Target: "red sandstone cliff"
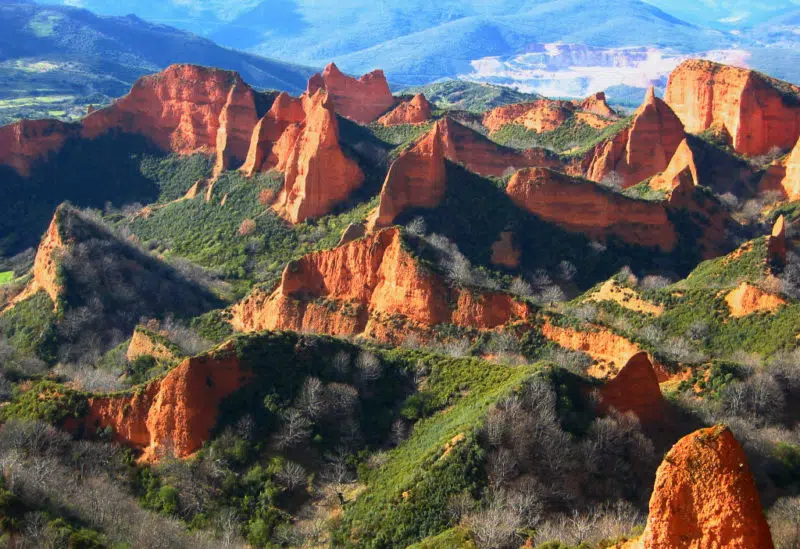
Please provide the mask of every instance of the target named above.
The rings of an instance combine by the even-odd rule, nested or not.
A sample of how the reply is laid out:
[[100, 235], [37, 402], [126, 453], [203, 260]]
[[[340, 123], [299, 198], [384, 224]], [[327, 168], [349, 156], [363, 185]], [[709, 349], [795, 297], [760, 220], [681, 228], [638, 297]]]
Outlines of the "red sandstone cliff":
[[378, 120], [378, 123], [385, 126], [390, 126], [408, 124], [420, 124], [426, 122], [431, 119], [431, 105], [423, 94], [417, 94], [410, 100], [401, 102], [398, 106]]
[[[279, 144], [280, 140], [292, 125], [304, 123], [306, 116], [303, 98], [294, 98], [283, 91], [277, 98], [266, 115], [257, 122], [252, 133], [246, 160], [241, 169], [246, 175], [251, 176], [258, 172], [263, 172], [275, 168], [281, 170], [285, 169], [286, 152], [281, 159], [281, 151], [286, 151], [291, 144], [285, 142]], [[286, 141], [291, 141], [288, 135]]]
[[392, 95], [383, 72], [379, 70], [374, 71], [365, 75], [358, 79], [350, 77], [341, 72], [335, 64], [331, 63], [325, 69], [322, 74], [316, 74], [309, 81], [307, 93], [311, 96], [320, 89], [326, 90], [332, 99], [336, 113], [362, 124], [367, 124], [377, 119], [395, 104], [395, 99]]
[[232, 325], [240, 331], [282, 330], [308, 331], [338, 335], [362, 335], [386, 342], [399, 343], [410, 333], [427, 333], [430, 327], [445, 323], [484, 330], [493, 329], [512, 321], [525, 319], [529, 313], [529, 307], [506, 294], [450, 287], [442, 277], [421, 267], [405, 248], [398, 229], [391, 228], [331, 250], [308, 255], [286, 267], [279, 287], [270, 294], [257, 290], [233, 307]]
[[788, 149], [794, 146], [800, 134], [800, 88], [787, 83], [780, 83], [782, 90], [775, 86], [777, 82], [754, 71], [728, 66], [702, 60], [691, 60], [683, 63], [671, 74], [665, 97], [666, 101], [684, 123], [688, 132], [698, 133], [714, 127], [725, 128], [731, 137], [733, 147], [739, 154], [752, 155], [765, 154], [773, 147]]
[[633, 244], [658, 247], [665, 251], [671, 251], [677, 243], [677, 236], [663, 204], [632, 199], [609, 191], [591, 182], [570, 177], [561, 173], [541, 168], [520, 170], [509, 181], [506, 192], [519, 207], [568, 230], [603, 238], [614, 236]]
[[747, 459], [741, 446], [727, 427], [719, 426], [697, 431], [681, 439], [667, 454], [657, 473], [654, 491], [650, 501], [649, 517], [641, 544], [647, 549], [733, 548], [742, 549], [771, 549], [773, 545], [769, 528], [761, 508], [759, 495], [748, 466]]
[[792, 201], [800, 199], [800, 138], [785, 163], [785, 171], [784, 176], [781, 181], [781, 186], [788, 199]]
[[142, 356], [151, 356], [157, 360], [170, 361], [176, 360], [179, 356], [175, 347], [168, 344], [165, 337], [154, 333], [140, 326], [135, 329], [126, 353], [126, 357], [128, 361], [133, 361]]
[[441, 129], [438, 124], [411, 148], [402, 153], [390, 168], [381, 191], [379, 205], [372, 224], [373, 227], [385, 227], [391, 225], [396, 217], [405, 210], [412, 207], [435, 208], [444, 197], [446, 189], [446, 174], [444, 152], [441, 136]]
[[466, 166], [469, 170], [481, 175], [500, 177], [524, 167], [550, 167], [555, 169], [561, 167], [561, 161], [545, 149], [537, 148], [521, 151], [500, 146], [473, 130], [449, 118], [446, 117], [438, 121], [446, 158], [451, 161]]
[[89, 399], [89, 412], [84, 421], [85, 426], [93, 431], [100, 428], [113, 427], [115, 440], [121, 443], [143, 451], [143, 460], [156, 460], [164, 450], [171, 449], [177, 457], [186, 457], [197, 451], [208, 438], [217, 420], [219, 406], [223, 400], [248, 382], [250, 374], [242, 369], [232, 345], [228, 344], [205, 355], [184, 360], [181, 364], [164, 377], [136, 390], [130, 395], [96, 397]]
[[787, 259], [786, 219], [782, 214], [776, 221], [768, 240], [768, 258], [771, 263], [785, 264]]
[[601, 409], [608, 410], [612, 408], [623, 413], [633, 412], [643, 423], [656, 423], [664, 420], [664, 401], [660, 389], [658, 376], [647, 353], [640, 352], [630, 358], [627, 363], [619, 373], [599, 390]]
[[36, 162], [47, 158], [50, 153], [60, 150], [67, 138], [78, 136], [80, 129], [78, 125], [67, 124], [56, 120], [22, 120], [0, 128], [0, 164], [7, 165], [11, 167], [24, 177], [30, 176], [32, 167]]
[[619, 117], [616, 113], [607, 103], [605, 92], [599, 92], [586, 98], [579, 106], [580, 110], [595, 114], [602, 117], [610, 119], [616, 119]]
[[635, 113], [631, 125], [612, 137], [596, 145], [582, 160], [581, 171], [589, 180], [601, 182], [612, 173], [616, 173], [621, 177], [623, 187], [630, 187], [666, 169], [679, 146], [685, 137], [684, 127], [680, 120], [665, 102], [655, 96], [654, 88], [650, 88], [644, 102]]
[[510, 124], [519, 124], [530, 130], [540, 133], [548, 132], [556, 130], [568, 120], [577, 108], [572, 102], [546, 99], [540, 99], [532, 102], [499, 106], [484, 114], [482, 122], [485, 127], [493, 133], [498, 131], [504, 126]]
[[[277, 212], [292, 223], [297, 223], [329, 213], [332, 207], [346, 198], [363, 182], [364, 176], [356, 162], [344, 155], [340, 146], [338, 136], [338, 126], [332, 103], [325, 91], [319, 91], [310, 97], [304, 97], [305, 122], [289, 126], [273, 149], [274, 153], [279, 160], [278, 168], [284, 168], [285, 176], [284, 186], [274, 206]], [[281, 159], [286, 158], [285, 164]]]
[[693, 185], [696, 186], [700, 184], [698, 169], [695, 160], [694, 152], [689, 145], [685, 138], [679, 146], [669, 163], [666, 170], [652, 178], [649, 185], [652, 189], [664, 191], [670, 193], [676, 188], [680, 186], [682, 181], [683, 174], [687, 169]]

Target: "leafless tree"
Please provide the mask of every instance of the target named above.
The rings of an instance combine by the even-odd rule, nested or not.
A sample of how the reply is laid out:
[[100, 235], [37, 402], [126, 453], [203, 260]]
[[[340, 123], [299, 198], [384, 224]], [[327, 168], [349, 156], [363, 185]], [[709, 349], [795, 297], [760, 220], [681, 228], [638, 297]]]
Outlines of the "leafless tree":
[[413, 219], [407, 226], [406, 228], [409, 233], [416, 236], [421, 237], [425, 235], [427, 230], [426, 223], [423, 217], [419, 216]]
[[292, 461], [287, 461], [276, 476], [277, 479], [290, 493], [307, 484], [307, 472], [302, 466]]
[[283, 449], [294, 448], [308, 440], [311, 433], [311, 428], [312, 423], [303, 412], [295, 408], [291, 408], [284, 413], [283, 418], [283, 424], [275, 438], [278, 448]]
[[319, 378], [313, 377], [308, 377], [304, 382], [299, 399], [298, 405], [299, 409], [303, 412], [310, 418], [315, 419], [319, 419], [322, 415], [325, 409], [325, 392], [323, 384]]

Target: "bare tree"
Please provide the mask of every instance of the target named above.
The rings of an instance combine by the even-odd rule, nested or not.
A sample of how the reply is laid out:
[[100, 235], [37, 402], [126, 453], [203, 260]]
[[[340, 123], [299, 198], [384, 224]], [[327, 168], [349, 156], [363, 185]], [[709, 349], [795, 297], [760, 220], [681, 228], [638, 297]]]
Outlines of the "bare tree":
[[293, 448], [307, 441], [311, 433], [311, 428], [312, 422], [306, 417], [304, 413], [297, 409], [291, 408], [285, 412], [283, 417], [284, 421], [282, 427], [275, 438], [277, 446], [282, 449]]
[[307, 484], [307, 472], [302, 466], [292, 461], [287, 461], [281, 470], [277, 473], [276, 478], [290, 493]]

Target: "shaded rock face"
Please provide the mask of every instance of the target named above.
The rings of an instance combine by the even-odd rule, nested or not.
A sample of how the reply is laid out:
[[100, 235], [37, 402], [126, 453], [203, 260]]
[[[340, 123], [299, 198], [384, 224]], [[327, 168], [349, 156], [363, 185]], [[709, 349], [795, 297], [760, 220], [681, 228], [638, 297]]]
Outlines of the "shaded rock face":
[[781, 186], [788, 199], [792, 201], [800, 199], [800, 139], [798, 141], [785, 163], [785, 170], [784, 175], [781, 181]]
[[158, 360], [171, 361], [179, 358], [175, 351], [169, 347], [161, 340], [152, 333], [137, 326], [134, 332], [126, 352], [126, 357], [129, 361], [133, 361], [142, 356], [151, 356]]
[[492, 133], [499, 131], [504, 126], [510, 124], [519, 124], [530, 130], [540, 133], [548, 132], [556, 130], [568, 120], [577, 108], [572, 102], [546, 99], [541, 99], [534, 102], [506, 105], [495, 108], [484, 114], [482, 123]]
[[641, 543], [646, 549], [680, 549], [720, 547], [746, 549], [773, 549], [769, 527], [762, 511], [758, 492], [748, 466], [745, 454], [741, 446], [727, 427], [719, 426], [697, 431], [681, 439], [667, 454], [657, 473], [654, 491], [650, 501], [648, 522]]
[[745, 155], [758, 155], [767, 153], [773, 147], [788, 149], [794, 146], [800, 133], [800, 88], [787, 83], [779, 83], [783, 90], [777, 88], [774, 81], [753, 71], [700, 60], [691, 60], [683, 63], [671, 74], [665, 97], [666, 101], [684, 123], [688, 132], [697, 133], [716, 127], [723, 127], [731, 136], [731, 143], [736, 152]]
[[427, 122], [431, 117], [431, 105], [423, 94], [417, 94], [410, 100], [401, 102], [398, 106], [377, 121], [384, 126], [391, 126], [409, 124], [415, 125]]
[[655, 96], [655, 90], [651, 87], [642, 105], [636, 112], [630, 126], [609, 139], [597, 145], [587, 154], [582, 163], [582, 172], [592, 181], [602, 181], [613, 173], [619, 174], [623, 188], [630, 187], [666, 169], [679, 146], [685, 137], [683, 124], [665, 102]]
[[513, 232], [505, 231], [500, 234], [498, 240], [492, 245], [492, 253], [490, 261], [493, 265], [505, 267], [513, 270], [519, 266], [521, 258], [521, 252], [515, 244]]
[[660, 388], [657, 374], [647, 353], [642, 352], [631, 357], [621, 371], [610, 381], [599, 390], [600, 398], [600, 408], [607, 411], [613, 408], [622, 413], [632, 412], [639, 418], [642, 423], [656, 423], [664, 420], [664, 402]]
[[477, 132], [449, 118], [445, 117], [436, 123], [439, 127], [444, 147], [445, 157], [450, 161], [464, 165], [471, 171], [480, 175], [500, 177], [522, 168], [539, 166], [557, 169], [562, 166], [561, 161], [545, 149], [537, 148], [521, 151], [500, 146]]
[[738, 287], [727, 295], [725, 299], [732, 317], [739, 318], [758, 313], [774, 312], [787, 302], [779, 296], [765, 292], [759, 288], [743, 281]]
[[441, 128], [437, 123], [431, 131], [422, 138], [410, 149], [402, 153], [390, 168], [381, 191], [379, 205], [371, 226], [380, 228], [391, 225], [396, 217], [405, 210], [412, 207], [433, 208], [439, 205], [446, 192], [446, 170], [443, 145], [441, 137]]
[[283, 168], [285, 175], [284, 185], [274, 206], [275, 210], [283, 217], [292, 223], [300, 223], [310, 218], [315, 218], [329, 213], [334, 206], [345, 199], [363, 183], [364, 175], [356, 162], [344, 155], [338, 140], [338, 125], [331, 101], [325, 91], [318, 91], [312, 96], [302, 98], [306, 117], [304, 123], [291, 125], [283, 134], [273, 149], [278, 159], [278, 169]]
[[209, 437], [212, 429], [216, 424], [219, 407], [223, 400], [248, 382], [252, 375], [243, 370], [231, 344], [206, 354], [185, 360], [162, 379], [154, 381], [131, 395], [96, 397], [89, 399], [89, 412], [84, 421], [86, 428], [94, 430], [99, 428], [112, 427], [116, 441], [142, 451], [142, 460], [153, 461], [159, 458], [162, 452], [170, 450], [178, 457], [186, 457], [196, 452]]
[[395, 99], [392, 95], [383, 72], [378, 69], [357, 79], [348, 76], [341, 72], [335, 64], [331, 63], [325, 69], [321, 75], [315, 75], [309, 80], [307, 94], [312, 95], [321, 89], [326, 90], [332, 99], [336, 113], [360, 124], [366, 124], [374, 121], [395, 105]]
[[50, 153], [60, 150], [67, 139], [78, 135], [80, 130], [78, 125], [68, 124], [55, 120], [22, 120], [0, 128], [0, 163], [11, 167], [24, 177], [30, 176], [33, 165], [37, 162], [46, 158]]
[[340, 246], [364, 237], [367, 233], [367, 229], [364, 223], [351, 223], [345, 230], [342, 235], [338, 244]]
[[663, 204], [632, 199], [610, 191], [590, 182], [573, 178], [541, 167], [518, 171], [509, 182], [506, 192], [518, 206], [545, 220], [572, 231], [585, 233], [597, 237], [604, 238], [614, 235], [627, 243], [657, 247], [664, 251], [671, 251], [677, 245], [677, 236]]
[[527, 306], [508, 295], [496, 292], [478, 292], [450, 287], [442, 277], [421, 267], [405, 248], [398, 229], [390, 228], [332, 250], [310, 254], [286, 267], [279, 287], [271, 295], [257, 290], [232, 308], [232, 325], [239, 331], [285, 330], [306, 331], [336, 335], [361, 335], [385, 342], [400, 343], [411, 333], [426, 335], [431, 327], [446, 323], [483, 330], [491, 330], [512, 321], [525, 319], [530, 312]]
[[254, 92], [237, 73], [191, 65], [172, 65], [159, 74], [142, 77], [133, 86], [130, 93], [110, 106], [93, 112], [83, 120], [82, 137], [92, 139], [111, 131], [141, 134], [163, 150], [179, 154], [208, 153], [220, 153], [219, 165], [227, 168], [244, 161], [247, 155], [251, 135], [258, 118]]

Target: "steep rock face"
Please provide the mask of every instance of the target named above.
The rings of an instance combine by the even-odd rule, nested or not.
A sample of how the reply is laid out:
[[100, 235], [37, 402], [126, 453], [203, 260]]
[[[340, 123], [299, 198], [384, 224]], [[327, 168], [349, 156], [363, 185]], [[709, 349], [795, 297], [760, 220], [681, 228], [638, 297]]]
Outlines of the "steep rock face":
[[691, 60], [683, 63], [671, 74], [665, 97], [667, 102], [685, 124], [687, 132], [698, 133], [714, 127], [723, 127], [730, 133], [733, 147], [739, 154], [752, 155], [765, 154], [773, 147], [788, 149], [794, 146], [800, 133], [800, 88], [787, 83], [778, 83], [753, 71], [701, 60]]
[[37, 162], [46, 158], [48, 154], [60, 150], [66, 140], [79, 134], [79, 126], [67, 124], [56, 120], [22, 120], [0, 128], [0, 164], [7, 165], [11, 167], [24, 177], [30, 176], [32, 166]]
[[240, 331], [282, 330], [310, 331], [335, 335], [362, 335], [393, 343], [401, 342], [409, 332], [426, 332], [430, 327], [445, 323], [480, 329], [493, 329], [512, 321], [525, 319], [529, 313], [528, 307], [508, 295], [495, 292], [478, 292], [450, 287], [441, 276], [422, 268], [405, 248], [398, 229], [390, 228], [332, 250], [308, 255], [286, 267], [279, 287], [271, 295], [257, 290], [233, 308], [232, 325]]
[[584, 172], [590, 180], [601, 181], [614, 171], [620, 175], [624, 187], [630, 187], [657, 173], [664, 171], [681, 143], [685, 137], [684, 127], [680, 120], [664, 101], [656, 97], [654, 90], [651, 86], [643, 103], [636, 112], [630, 126], [611, 138], [597, 145], [585, 157], [583, 166]]
[[306, 118], [304, 124], [290, 126], [275, 147], [279, 158], [286, 157], [284, 186], [275, 204], [276, 211], [292, 223], [297, 223], [329, 213], [332, 207], [348, 197], [364, 181], [364, 176], [356, 162], [344, 155], [339, 143], [337, 122], [332, 103], [325, 92], [319, 91], [312, 96], [304, 99]]
[[179, 358], [174, 348], [166, 343], [164, 337], [154, 333], [141, 327], [137, 327], [134, 331], [126, 353], [126, 357], [129, 361], [133, 361], [142, 356], [151, 356], [157, 360], [172, 361]]
[[493, 265], [505, 267], [511, 269], [517, 268], [520, 264], [521, 252], [514, 243], [514, 236], [512, 232], [505, 231], [500, 234], [498, 240], [492, 245], [492, 253], [490, 261]]
[[540, 168], [520, 170], [509, 181], [506, 192], [518, 206], [546, 220], [569, 230], [604, 238], [613, 235], [633, 244], [658, 247], [665, 251], [671, 251], [677, 243], [677, 236], [667, 216], [665, 207], [661, 204], [632, 199], [619, 194], [610, 192], [591, 182], [575, 179], [560, 173]]
[[598, 92], [586, 98], [579, 106], [580, 110], [595, 114], [605, 118], [614, 119], [618, 118], [616, 113], [608, 104], [606, 100], [606, 96], [604, 92]]
[[785, 218], [782, 214], [776, 221], [773, 227], [772, 232], [768, 240], [768, 255], [770, 263], [776, 263], [781, 265], [786, 263], [787, 257], [786, 222]]
[[293, 143], [293, 136], [296, 140], [296, 132], [292, 132], [281, 142], [283, 136], [291, 126], [304, 122], [306, 118], [303, 99], [291, 97], [283, 91], [276, 99], [267, 114], [257, 122], [250, 137], [250, 142], [246, 160], [241, 169], [248, 176], [274, 168], [279, 169], [286, 169], [280, 165], [288, 160], [288, 150]]
[[601, 409], [607, 410], [612, 408], [623, 413], [633, 412], [643, 423], [655, 423], [664, 419], [664, 402], [660, 388], [657, 374], [647, 353], [642, 352], [631, 357], [621, 371], [610, 381], [599, 390]]
[[307, 94], [312, 95], [321, 89], [327, 90], [333, 101], [336, 113], [361, 124], [367, 124], [377, 119], [395, 104], [395, 99], [392, 95], [383, 72], [378, 69], [357, 79], [348, 76], [341, 72], [335, 64], [331, 63], [325, 69], [321, 75], [314, 75], [309, 81]]
[[772, 312], [786, 304], [786, 301], [779, 296], [765, 292], [759, 288], [743, 281], [736, 289], [727, 294], [725, 299], [732, 317], [739, 318], [758, 313]]
[[113, 427], [116, 441], [143, 451], [143, 459], [147, 461], [157, 459], [163, 450], [171, 449], [177, 457], [186, 457], [197, 451], [207, 439], [216, 423], [219, 406], [223, 400], [248, 382], [251, 375], [242, 369], [232, 345], [229, 344], [202, 356], [187, 359], [163, 378], [152, 382], [131, 395], [97, 397], [89, 399], [89, 412], [83, 423], [90, 429]]
[[768, 524], [763, 514], [757, 489], [749, 469], [746, 456], [741, 446], [727, 427], [719, 426], [697, 431], [681, 439], [667, 454], [657, 473], [654, 491], [650, 501], [648, 522], [643, 537], [643, 546], [648, 549], [679, 549], [719, 547], [746, 549], [771, 549], [773, 545]]
[[392, 224], [397, 215], [411, 207], [432, 208], [436, 207], [444, 197], [446, 189], [446, 170], [440, 125], [436, 124], [432, 130], [422, 138], [410, 149], [402, 153], [390, 168], [381, 191], [379, 205], [372, 223], [373, 227], [385, 227]]
[[510, 124], [519, 124], [530, 130], [540, 133], [554, 131], [566, 122], [572, 115], [576, 107], [572, 102], [542, 99], [527, 103], [504, 105], [493, 109], [484, 114], [482, 123], [492, 133], [499, 131], [504, 126]]
[[652, 189], [664, 191], [670, 193], [676, 188], [681, 185], [683, 172], [688, 169], [692, 183], [695, 187], [700, 184], [697, 165], [696, 166], [694, 152], [689, 145], [688, 141], [684, 139], [679, 146], [672, 158], [666, 170], [652, 178], [649, 185]]
[[790, 155], [786, 161], [785, 166], [785, 174], [781, 181], [781, 185], [788, 199], [792, 201], [800, 199], [800, 140], [798, 140]]
[[385, 126], [391, 126], [407, 124], [420, 124], [428, 121], [431, 117], [431, 105], [423, 94], [417, 94], [411, 100], [402, 102], [390, 112], [380, 118], [377, 122]]
[[537, 148], [521, 151], [500, 146], [471, 129], [449, 118], [445, 117], [436, 123], [439, 127], [444, 147], [445, 157], [450, 161], [464, 165], [471, 171], [480, 175], [500, 177], [524, 167], [548, 167], [556, 169], [561, 167], [561, 161], [545, 149]]
[[110, 106], [93, 112], [83, 120], [82, 137], [92, 139], [111, 131], [141, 134], [165, 151], [183, 154], [222, 152], [222, 164], [229, 164], [234, 161], [243, 162], [247, 155], [251, 134], [258, 118], [254, 93], [237, 73], [191, 65], [173, 65], [158, 74], [142, 77], [133, 86], [130, 93]]

